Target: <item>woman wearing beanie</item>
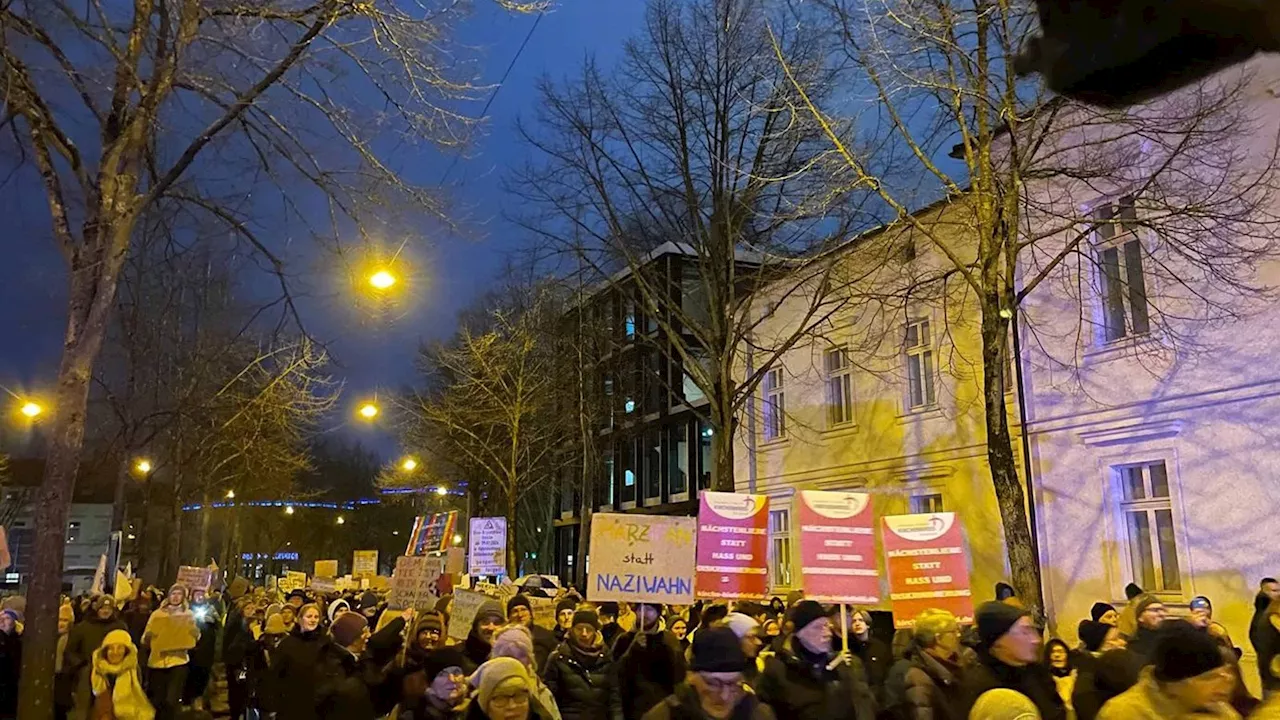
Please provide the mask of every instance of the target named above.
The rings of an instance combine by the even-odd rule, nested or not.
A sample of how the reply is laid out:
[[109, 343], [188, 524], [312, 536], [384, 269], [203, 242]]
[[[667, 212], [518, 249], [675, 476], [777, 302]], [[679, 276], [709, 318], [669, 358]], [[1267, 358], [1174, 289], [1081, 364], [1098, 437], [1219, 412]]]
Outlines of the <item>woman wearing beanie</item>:
[[264, 713], [266, 708], [279, 693], [271, 672], [272, 663], [279, 646], [288, 633], [279, 611], [266, 620], [261, 633], [249, 651], [245, 660], [246, 677], [251, 705]]
[[548, 720], [540, 714], [537, 705], [532, 699], [532, 679], [524, 663], [509, 657], [496, 657], [481, 664], [470, 677], [470, 684], [477, 689], [467, 718], [478, 720]]
[[1184, 620], [1166, 621], [1156, 634], [1149, 657], [1151, 664], [1142, 670], [1138, 683], [1130, 689], [1106, 702], [1098, 715], [1098, 720], [1237, 720], [1241, 716], [1229, 705], [1236, 680], [1236, 673], [1224, 657], [1215, 640]]
[[108, 719], [113, 720], [151, 720], [156, 714], [142, 686], [138, 664], [138, 651], [127, 630], [117, 628], [106, 635], [101, 646], [91, 654], [91, 690], [94, 697], [90, 714], [86, 716], [92, 720]]
[[112, 596], [102, 595], [93, 600], [88, 611], [81, 620], [72, 627], [68, 635], [63, 662], [64, 672], [74, 675], [74, 687], [72, 705], [72, 718], [86, 718], [92, 699], [90, 680], [93, 652], [103, 644], [104, 639], [111, 631], [128, 629], [116, 611], [116, 602]]
[[260, 697], [266, 710], [275, 712], [277, 720], [316, 720], [318, 716], [316, 706], [320, 659], [332, 641], [327, 631], [321, 627], [322, 613], [316, 604], [306, 604], [299, 611], [295, 627], [281, 641], [271, 659], [270, 683], [275, 695]]
[[177, 715], [188, 669], [190, 650], [194, 648], [199, 638], [199, 630], [194, 616], [187, 606], [187, 591], [184, 585], [176, 584], [171, 587], [162, 605], [151, 614], [143, 633], [143, 642], [150, 650], [147, 663], [149, 669], [148, 692], [158, 720], [169, 720]]
[[404, 678], [404, 695], [398, 712], [395, 716], [396, 720], [461, 720], [467, 711], [468, 691], [467, 678], [463, 671], [466, 659], [459, 648], [445, 646], [428, 651], [421, 659], [419, 667]]
[[562, 720], [554, 695], [537, 674], [536, 664], [536, 652], [533, 639], [529, 629], [522, 625], [512, 624], [498, 629], [493, 636], [493, 643], [490, 658], [509, 657], [524, 663], [530, 676], [530, 689], [532, 696], [532, 701], [539, 710], [539, 715], [550, 720]]
[[622, 704], [618, 677], [614, 668], [610, 651], [604, 645], [597, 613], [589, 608], [574, 612], [566, 638], [550, 657], [544, 669], [544, 681], [554, 697], [558, 708], [564, 720], [622, 720]]
[[979, 698], [968, 716], [969, 720], [1041, 720], [1041, 716], [1036, 706], [1029, 698], [1013, 690], [998, 688], [986, 692]]
[[644, 715], [642, 720], [774, 720], [775, 715], [772, 709], [757, 698], [747, 686], [744, 673], [752, 664], [743, 649], [740, 638], [731, 628], [724, 626], [703, 627], [696, 633], [691, 646], [689, 671], [684, 682], [677, 686], [674, 692]]

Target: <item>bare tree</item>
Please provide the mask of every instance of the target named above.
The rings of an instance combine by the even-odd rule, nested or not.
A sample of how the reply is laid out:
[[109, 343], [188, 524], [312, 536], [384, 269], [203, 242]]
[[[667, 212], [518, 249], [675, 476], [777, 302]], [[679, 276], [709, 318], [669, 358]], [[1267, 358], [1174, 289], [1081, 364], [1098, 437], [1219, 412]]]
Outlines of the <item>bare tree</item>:
[[[825, 280], [831, 266], [826, 251], [847, 239], [850, 229], [866, 223], [845, 180], [846, 173], [810, 113], [797, 112], [800, 100], [775, 61], [765, 27], [775, 4], [758, 0], [653, 0], [640, 33], [628, 43], [621, 63], [607, 75], [589, 60], [576, 80], [562, 86], [544, 81], [536, 125], [523, 131], [538, 156], [510, 185], [535, 211], [519, 219], [556, 262], [570, 255], [572, 270], [585, 263], [596, 282], [606, 282], [622, 269], [628, 277], [619, 284], [645, 316], [656, 320], [665, 352], [708, 400], [696, 410], [712, 428], [712, 489], [732, 491], [735, 418], [750, 411], [750, 398], [774, 360], [834, 310]], [[809, 85], [834, 91], [843, 75], [822, 36], [797, 30], [783, 38], [783, 52]], [[757, 288], [784, 275], [792, 280], [769, 301], [803, 296], [808, 305], [795, 332], [765, 344], [754, 331], [769, 309], [756, 295]], [[652, 261], [651, 250], [670, 242], [685, 259], [674, 272]]]
[[[1025, 2], [901, 0], [821, 0], [848, 59], [859, 67], [867, 102], [855, 136], [836, 109], [827, 107], [789, 60], [782, 37], [775, 42], [776, 56], [806, 112], [819, 123], [856, 183], [872, 189], [893, 213], [888, 227], [919, 241], [931, 259], [863, 291], [858, 299], [904, 310], [909, 302], [972, 303], [982, 356], [966, 360], [981, 375], [988, 461], [1002, 522], [1013, 583], [1022, 597], [1042, 607], [1040, 575], [1005, 400], [1012, 321], [1021, 320], [1020, 340], [1036, 339], [1037, 328], [1022, 310], [1030, 295], [1056, 282], [1055, 293], [1074, 300], [1072, 354], [1059, 362], [1075, 368], [1080, 348], [1097, 340], [1137, 339], [1133, 352], [1149, 339], [1186, 337], [1185, 321], [1238, 312], [1259, 295], [1251, 280], [1253, 265], [1274, 252], [1275, 142], [1268, 137], [1260, 156], [1249, 135], [1255, 126], [1243, 105], [1246, 79], [1232, 73], [1170, 98], [1127, 111], [1103, 111], [1048, 98], [1042, 86], [1013, 76], [1012, 62], [1034, 25], [1034, 8]], [[897, 148], [896, 156], [909, 162], [892, 182], [876, 171], [862, 146]], [[915, 213], [922, 199], [948, 198], [945, 207]], [[1103, 312], [1091, 313], [1091, 301], [1101, 294]]]
[[[56, 604], [64, 545], [62, 534], [83, 436], [90, 380], [114, 304], [116, 286], [138, 219], [157, 204], [176, 202], [223, 222], [283, 285], [286, 277], [284, 242], [307, 232], [329, 241], [363, 234], [396, 215], [443, 214], [433, 191], [404, 181], [392, 157], [414, 141], [453, 145], [465, 138], [468, 122], [445, 100], [468, 93], [466, 81], [452, 76], [457, 63], [448, 48], [450, 22], [463, 9], [459, 3], [328, 0], [283, 3], [272, 0], [144, 0], [124, 6], [49, 0], [15, 0], [0, 7], [0, 74], [4, 106], [0, 124], [12, 130], [18, 159], [34, 164], [49, 207], [53, 239], [69, 269], [68, 320], [50, 430], [49, 464], [37, 507], [36, 569], [28, 592], [32, 611], [26, 633], [21, 714], [34, 720], [50, 716]], [[283, 211], [274, 233], [264, 235], [250, 217], [264, 201]], [[501, 1], [516, 10], [541, 10], [541, 5]], [[281, 306], [292, 312], [292, 298], [282, 290]]]

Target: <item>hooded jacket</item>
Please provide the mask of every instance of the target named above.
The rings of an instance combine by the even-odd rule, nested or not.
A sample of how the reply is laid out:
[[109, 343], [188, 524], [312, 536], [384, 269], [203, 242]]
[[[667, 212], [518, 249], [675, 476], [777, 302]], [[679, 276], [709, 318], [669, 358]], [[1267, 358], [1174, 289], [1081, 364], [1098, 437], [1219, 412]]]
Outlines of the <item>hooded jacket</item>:
[[619, 679], [609, 650], [601, 644], [589, 650], [580, 649], [570, 641], [565, 641], [550, 655], [543, 671], [543, 680], [553, 695], [563, 720], [623, 720], [623, 715]]
[[1029, 698], [1036, 706], [1043, 720], [1067, 720], [1068, 714], [1052, 676], [1043, 664], [1038, 663], [1017, 667], [1008, 665], [993, 657], [986, 648], [979, 648], [978, 653], [978, 662], [966, 672], [960, 684], [960, 717], [967, 718], [975, 703], [982, 694], [991, 689], [1004, 688], [1016, 691]]
[[[686, 684], [681, 684], [675, 691], [643, 716], [643, 720], [707, 720], [707, 716], [700, 706], [696, 690]], [[754, 694], [748, 692], [743, 695], [727, 720], [776, 720], [776, 716], [772, 708], [758, 699]]]
[[277, 712], [277, 720], [314, 720], [319, 717], [316, 707], [317, 687], [320, 677], [319, 666], [322, 655], [333, 642], [326, 630], [319, 628], [310, 632], [302, 632], [299, 625], [282, 640], [271, 656], [268, 685], [274, 690], [270, 697], [259, 696], [265, 710]]
[[788, 720], [873, 720], [876, 713], [875, 701], [865, 679], [860, 660], [853, 656], [831, 667], [834, 657], [825, 653], [820, 655], [807, 651], [794, 636], [785, 641], [777, 653], [765, 660], [765, 668], [756, 686], [756, 692], [779, 716]]
[[[125, 629], [121, 628], [112, 631], [105, 636], [101, 647], [94, 650], [91, 657], [91, 685], [94, 696], [98, 698], [109, 692], [113, 717], [117, 720], [151, 720], [156, 714], [143, 689], [140, 677], [138, 649]], [[108, 662], [105, 651], [106, 645], [123, 645], [128, 650], [124, 658], [118, 665]]]
[[687, 669], [685, 658], [678, 641], [672, 633], [661, 629], [655, 632], [643, 633], [643, 639], [634, 631], [619, 635], [613, 646], [613, 654], [617, 661], [617, 674], [620, 680], [621, 701], [625, 720], [637, 720], [672, 693], [684, 679]]
[[390, 682], [377, 663], [366, 657], [358, 657], [335, 642], [330, 642], [321, 649], [318, 664], [319, 679], [316, 691], [316, 717], [320, 720], [375, 720], [390, 712], [399, 698], [397, 683]]
[[111, 618], [104, 620], [98, 619], [96, 611], [90, 611], [87, 617], [73, 625], [68, 635], [66, 649], [63, 660], [63, 672], [78, 672], [89, 667], [93, 659], [93, 652], [102, 645], [107, 635], [116, 630], [128, 630], [126, 625], [114, 612]]

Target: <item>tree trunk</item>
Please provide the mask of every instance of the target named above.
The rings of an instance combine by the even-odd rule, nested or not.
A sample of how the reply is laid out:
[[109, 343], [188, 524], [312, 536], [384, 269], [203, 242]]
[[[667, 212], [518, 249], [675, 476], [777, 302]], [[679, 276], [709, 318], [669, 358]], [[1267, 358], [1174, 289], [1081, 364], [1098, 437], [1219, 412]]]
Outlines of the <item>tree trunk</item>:
[[[712, 434], [711, 438], [712, 462], [710, 490], [720, 492], [735, 492], [733, 439], [734, 427], [732, 409], [722, 407], [719, 412], [713, 411], [711, 422]], [[730, 405], [731, 388], [722, 389], [725, 405]]]
[[54, 658], [57, 640], [57, 617], [65, 556], [66, 532], [85, 429], [87, 398], [94, 365], [105, 335], [109, 307], [113, 302], [124, 247], [107, 248], [99, 258], [87, 249], [73, 257], [70, 270], [68, 320], [50, 428], [44, 479], [35, 501], [35, 560], [28, 588], [18, 715], [26, 720], [46, 720], [53, 717]]
[[210, 555], [209, 550], [209, 539], [212, 511], [210, 499], [207, 493], [202, 498], [202, 505], [200, 529], [197, 550], [195, 554], [196, 565], [204, 565], [204, 558]]
[[126, 510], [125, 501], [127, 486], [130, 477], [131, 465], [130, 458], [131, 454], [127, 445], [126, 445], [117, 474], [113, 498], [111, 530], [124, 532]]
[[1005, 389], [1005, 360], [1008, 356], [1008, 321], [1000, 317], [998, 300], [988, 298], [984, 304], [982, 319], [984, 398], [988, 460], [1004, 533], [1012, 584], [1026, 607], [1038, 612], [1043, 610], [1043, 602], [1040, 567], [1028, 520], [1023, 481], [1019, 475], [1006, 408]]
[[506, 562], [508, 577], [513, 580], [518, 577], [518, 566], [516, 554], [516, 496], [513, 484], [509, 487], [513, 488], [508, 493], [507, 505], [506, 530], [507, 549], [506, 554]]

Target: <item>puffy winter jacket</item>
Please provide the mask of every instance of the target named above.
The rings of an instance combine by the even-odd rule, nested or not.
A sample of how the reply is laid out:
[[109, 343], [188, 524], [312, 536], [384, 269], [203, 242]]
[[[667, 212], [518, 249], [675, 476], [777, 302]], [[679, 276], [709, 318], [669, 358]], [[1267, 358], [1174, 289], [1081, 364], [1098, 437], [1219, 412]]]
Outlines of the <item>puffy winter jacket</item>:
[[593, 653], [581, 651], [566, 640], [551, 654], [543, 670], [543, 679], [555, 698], [563, 720], [622, 720], [623, 716], [619, 681], [609, 651], [602, 646]]
[[795, 638], [789, 638], [775, 655], [768, 657], [755, 689], [761, 700], [772, 707], [779, 717], [789, 720], [872, 720], [876, 715], [876, 705], [860, 662], [855, 656], [829, 668], [832, 658], [826, 655], [817, 655], [798, 647]]
[[628, 632], [619, 636], [613, 646], [613, 655], [617, 661], [617, 672], [620, 682], [621, 697], [624, 720], [637, 720], [672, 693], [685, 678], [687, 665], [674, 634], [664, 630], [653, 633], [645, 633], [643, 639], [639, 639], [636, 632]]
[[959, 703], [959, 688], [965, 667], [960, 663], [938, 658], [923, 651], [918, 651], [913, 654], [904, 678], [903, 704], [896, 710], [896, 716], [902, 720], [966, 720], [956, 714], [956, 707]]
[[285, 637], [271, 654], [271, 665], [267, 686], [274, 690], [270, 695], [259, 697], [265, 710], [277, 712], [277, 720], [316, 720], [319, 716], [317, 712], [317, 685], [321, 678], [320, 663], [322, 656], [333, 642], [326, 631], [319, 628], [305, 634], [295, 625], [294, 631]]

